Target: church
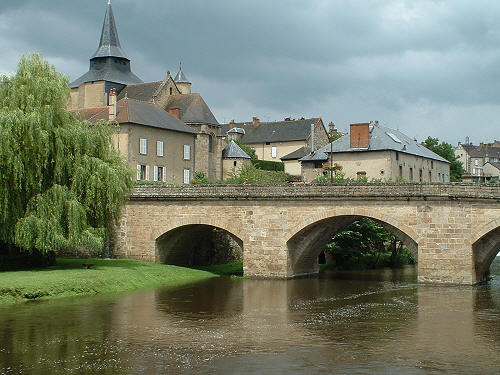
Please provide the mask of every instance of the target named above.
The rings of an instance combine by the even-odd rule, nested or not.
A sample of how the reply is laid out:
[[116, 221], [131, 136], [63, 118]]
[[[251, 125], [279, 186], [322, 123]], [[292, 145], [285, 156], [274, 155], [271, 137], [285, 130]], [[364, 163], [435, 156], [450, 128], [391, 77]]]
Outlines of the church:
[[[118, 124], [113, 140], [114, 145], [137, 173], [136, 180], [153, 181], [177, 184], [188, 184], [193, 180], [195, 172], [203, 172], [211, 182], [225, 179], [230, 171], [238, 171], [250, 158], [232, 139], [237, 139], [253, 148], [260, 159], [278, 162], [285, 161], [286, 171], [292, 174], [300, 174], [299, 158], [311, 150], [311, 146], [322, 147], [329, 141], [321, 118], [293, 120], [288, 118], [279, 122], [261, 123], [257, 117], [246, 123], [219, 124], [208, 105], [200, 94], [191, 92], [192, 85], [181, 66], [174, 78], [168, 71], [163, 80], [152, 82], [144, 82], [132, 72], [130, 60], [121, 46], [111, 4], [108, 0], [98, 48], [91, 58], [88, 72], [70, 83], [72, 99], [68, 109], [83, 119], [93, 122], [101, 120], [114, 121]], [[300, 155], [290, 159], [290, 153]]]

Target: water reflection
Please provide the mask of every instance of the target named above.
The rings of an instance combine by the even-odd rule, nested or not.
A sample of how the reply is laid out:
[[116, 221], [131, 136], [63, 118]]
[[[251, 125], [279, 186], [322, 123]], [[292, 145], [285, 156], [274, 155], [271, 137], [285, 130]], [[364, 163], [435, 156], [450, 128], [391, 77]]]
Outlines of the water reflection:
[[0, 374], [113, 374], [134, 373], [157, 374], [232, 374], [279, 373], [300, 374], [321, 373], [468, 374], [473, 373], [496, 374], [500, 364], [497, 354], [500, 348], [500, 260], [491, 268], [495, 277], [489, 284], [477, 287], [441, 287], [417, 285], [415, 271], [410, 268], [397, 271], [386, 270], [373, 272], [324, 274], [320, 278], [285, 281], [274, 281], [219, 278], [174, 290], [157, 290], [114, 298], [94, 298], [24, 305], [0, 311]]

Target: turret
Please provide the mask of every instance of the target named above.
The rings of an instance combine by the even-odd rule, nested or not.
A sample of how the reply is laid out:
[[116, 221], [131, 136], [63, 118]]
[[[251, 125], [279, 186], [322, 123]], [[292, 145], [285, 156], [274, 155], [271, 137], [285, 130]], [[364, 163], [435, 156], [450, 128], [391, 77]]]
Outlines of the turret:
[[177, 74], [174, 80], [175, 83], [179, 90], [180, 90], [181, 94], [191, 94], [191, 85], [192, 85], [187, 78], [182, 70], [182, 67], [180, 63], [180, 66], [179, 71]]

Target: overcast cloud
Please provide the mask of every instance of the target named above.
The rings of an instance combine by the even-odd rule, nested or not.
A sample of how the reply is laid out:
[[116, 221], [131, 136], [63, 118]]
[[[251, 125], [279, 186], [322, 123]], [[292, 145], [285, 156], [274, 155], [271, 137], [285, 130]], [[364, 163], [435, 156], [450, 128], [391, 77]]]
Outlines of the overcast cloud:
[[[430, 135], [455, 145], [469, 136], [474, 143], [500, 138], [500, 2], [483, 0], [384, 0], [337, 1], [333, 0], [251, 0], [111, 0], [122, 47], [132, 61], [132, 70], [144, 81], [162, 80], [169, 69], [175, 75], [181, 60], [185, 74], [193, 84], [193, 91], [201, 93], [219, 122], [246, 121], [256, 116], [267, 122], [291, 116], [295, 118], [321, 116], [326, 124], [332, 120], [342, 130], [347, 130], [349, 123], [377, 120], [420, 140]], [[73, 81], [87, 71], [90, 57], [97, 48], [105, 10], [105, 0], [2, 0], [0, 4], [0, 73], [14, 73], [20, 56], [38, 51]]]

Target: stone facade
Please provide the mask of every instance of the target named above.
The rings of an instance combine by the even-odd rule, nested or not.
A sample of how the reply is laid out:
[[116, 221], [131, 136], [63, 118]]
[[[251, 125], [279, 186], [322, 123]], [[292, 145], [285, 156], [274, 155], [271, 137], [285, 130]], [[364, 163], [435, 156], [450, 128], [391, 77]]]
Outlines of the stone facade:
[[[346, 178], [350, 178], [357, 179], [361, 176], [368, 178], [368, 180], [375, 179], [383, 181], [395, 181], [400, 178], [409, 182], [450, 182], [449, 169], [449, 164], [444, 162], [391, 150], [386, 151], [341, 152], [333, 154], [333, 162], [342, 166], [342, 170]], [[320, 174], [324, 172], [321, 163], [302, 163], [302, 175], [303, 181], [311, 182]]]
[[462, 184], [359, 184], [361, 185], [303, 186], [229, 186], [141, 187], [134, 190], [123, 212], [119, 227], [115, 255], [158, 262], [168, 250], [162, 245], [161, 236], [188, 225], [208, 225], [228, 231], [243, 247], [244, 274], [251, 277], [286, 278], [318, 272], [317, 256], [334, 234], [359, 217], [368, 217], [380, 222], [399, 237], [418, 257], [418, 278], [420, 282], [463, 284], [473, 284], [484, 279], [490, 264], [500, 247], [500, 186], [481, 186]]
[[[155, 167], [166, 167], [166, 177], [160, 176], [157, 180], [169, 183], [176, 183], [178, 184], [183, 182], [185, 170], [189, 170], [190, 179], [192, 178], [195, 168], [194, 150], [195, 144], [195, 138], [193, 134], [171, 131], [163, 129], [126, 123], [119, 126], [113, 138], [115, 146], [129, 163], [134, 172], [135, 172], [138, 165], [145, 165], [150, 175], [136, 177], [137, 180], [147, 180], [151, 181], [155, 180]], [[141, 139], [146, 139], [146, 154], [140, 154], [140, 145]], [[163, 142], [163, 156], [159, 156], [157, 152], [157, 141]], [[190, 154], [189, 159], [185, 159], [184, 150], [185, 145], [189, 146], [190, 150]], [[164, 174], [162, 170], [159, 174]]]

